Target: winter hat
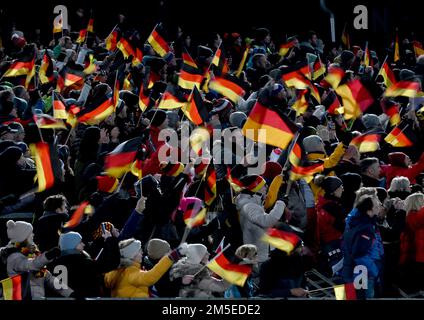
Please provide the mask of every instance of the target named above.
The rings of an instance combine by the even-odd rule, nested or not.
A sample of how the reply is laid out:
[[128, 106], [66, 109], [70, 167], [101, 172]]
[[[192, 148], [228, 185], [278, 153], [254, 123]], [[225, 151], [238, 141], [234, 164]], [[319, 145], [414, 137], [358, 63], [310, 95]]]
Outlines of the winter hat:
[[33, 226], [29, 223], [22, 221], [18, 221], [8, 220], [7, 223], [7, 235], [9, 239], [12, 243], [25, 241], [31, 234], [33, 231]]
[[173, 111], [169, 110], [168, 112], [167, 110], [167, 115], [169, 126], [173, 128], [176, 127], [179, 120], [179, 118], [178, 113], [177, 113]]
[[359, 189], [361, 185], [362, 179], [360, 175], [356, 173], [349, 173], [351, 172], [340, 175], [340, 178], [342, 181], [345, 189], [355, 191]]
[[150, 258], [154, 260], [158, 260], [160, 259], [168, 253], [170, 252], [171, 248], [168, 242], [161, 239], [153, 238], [148, 242], [147, 247], [147, 253]]
[[306, 153], [323, 152], [325, 153], [324, 146], [324, 144], [321, 138], [317, 135], [312, 135], [303, 139], [303, 145]]
[[365, 114], [362, 118], [362, 122], [364, 126], [367, 130], [374, 128], [382, 127], [381, 126], [380, 120], [377, 115], [373, 114]]
[[232, 126], [235, 126], [241, 129], [242, 129], [245, 122], [247, 118], [246, 114], [240, 111], [239, 111], [232, 113], [229, 118], [229, 121]]
[[129, 240], [124, 240], [119, 243], [121, 257], [126, 259], [130, 259], [134, 258], [135, 255], [140, 252], [141, 248], [141, 243], [139, 240], [131, 239], [127, 239]]
[[414, 72], [408, 69], [402, 69], [399, 74], [399, 77], [400, 81], [409, 81], [414, 80], [416, 76]]
[[213, 108], [211, 112], [211, 114], [215, 114], [224, 113], [224, 110], [228, 110], [233, 109], [233, 107], [232, 103], [228, 100], [224, 98], [222, 98], [215, 100], [213, 103]]
[[271, 92], [271, 96], [277, 96], [282, 90], [283, 92], [283, 86], [280, 84], [274, 84]]
[[27, 43], [23, 33], [20, 31], [16, 31], [12, 34], [11, 38], [11, 42], [12, 40], [13, 45], [19, 48], [23, 48], [26, 44]]
[[207, 247], [202, 244], [190, 244], [187, 246], [186, 261], [187, 261], [193, 264], [199, 264], [207, 253]]
[[340, 56], [341, 60], [341, 62], [343, 65], [347, 65], [355, 56], [353, 52], [348, 50], [343, 50]]
[[97, 183], [97, 189], [101, 192], [109, 193], [113, 193], [115, 191], [119, 184], [119, 180], [116, 178], [108, 176], [98, 176], [96, 177]]
[[268, 29], [264, 28], [259, 28], [255, 30], [255, 39], [258, 41], [263, 41], [270, 33], [270, 31]]
[[151, 109], [146, 113], [146, 117], [151, 121], [151, 126], [158, 127], [164, 123], [167, 117], [167, 112], [161, 109]]
[[259, 191], [263, 187], [267, 184], [266, 183], [265, 179], [258, 175], [246, 175], [239, 179], [243, 186], [243, 189], [254, 193]]
[[262, 177], [266, 180], [268, 184], [278, 175], [281, 174], [282, 170], [282, 166], [277, 162], [269, 161], [264, 164], [264, 172], [262, 175]]
[[179, 175], [183, 171], [185, 167], [184, 166], [181, 162], [173, 163], [164, 161], [160, 163], [159, 167], [160, 171], [163, 175], [175, 177]]
[[393, 152], [388, 154], [388, 159], [390, 164], [394, 166], [401, 167], [406, 167], [405, 163], [406, 155], [405, 153], [401, 152]]
[[80, 244], [82, 240], [82, 236], [79, 233], [75, 232], [70, 232], [62, 234], [61, 233], [59, 240], [59, 246], [62, 252], [63, 251], [76, 249], [76, 247]]
[[343, 183], [341, 179], [335, 176], [328, 176], [326, 177], [325, 177], [321, 185], [321, 186], [324, 190], [326, 194], [330, 194], [337, 190], [339, 187], [343, 185]]

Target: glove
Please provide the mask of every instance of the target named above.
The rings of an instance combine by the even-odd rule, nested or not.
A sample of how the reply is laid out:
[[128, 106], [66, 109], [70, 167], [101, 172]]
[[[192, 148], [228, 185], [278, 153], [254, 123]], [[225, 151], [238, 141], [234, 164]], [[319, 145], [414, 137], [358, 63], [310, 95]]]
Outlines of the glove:
[[342, 141], [343, 145], [346, 147], [348, 147], [353, 138], [353, 136], [351, 132], [350, 131], [346, 131], [343, 136]]
[[184, 254], [187, 253], [187, 249], [188, 247], [187, 243], [183, 243], [177, 248], [171, 251], [168, 255], [168, 256], [173, 262], [177, 262], [180, 258], [181, 259]]
[[61, 250], [57, 247], [55, 247], [49, 250], [50, 251], [45, 252], [45, 257], [49, 260], [53, 260], [61, 255]]

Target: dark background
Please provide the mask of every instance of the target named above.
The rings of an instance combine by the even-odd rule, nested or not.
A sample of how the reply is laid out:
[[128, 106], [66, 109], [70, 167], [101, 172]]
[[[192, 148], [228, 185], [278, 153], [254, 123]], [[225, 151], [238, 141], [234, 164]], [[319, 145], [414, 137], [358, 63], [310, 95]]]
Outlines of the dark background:
[[[282, 0], [237, 1], [225, 0], [176, 0], [152, 1], [114, 0], [101, 1], [97, 0], [47, 1], [20, 1], [16, 0], [0, 3], [0, 25], [3, 42], [7, 45], [12, 25], [24, 32], [27, 39], [31, 40], [36, 29], [40, 29], [43, 42], [47, 42], [52, 39], [53, 8], [60, 3], [68, 7], [69, 23], [74, 31], [78, 32], [81, 27], [85, 27], [91, 11], [94, 19], [94, 30], [100, 38], [105, 38], [118, 21], [118, 14], [122, 13], [126, 16], [129, 25], [139, 30], [142, 36], [147, 36], [158, 21], [166, 22], [173, 31], [176, 25], [182, 26], [184, 30], [195, 38], [204, 38], [210, 31], [227, 32], [239, 32], [243, 35], [252, 35], [251, 31], [258, 27], [266, 27], [270, 29], [273, 37], [278, 43], [287, 36], [313, 29], [328, 44], [330, 40], [330, 29], [329, 16], [321, 9], [319, 0], [311, 0], [307, 1], [297, 0], [286, 1]], [[353, 44], [363, 46], [367, 39], [372, 50], [390, 45], [394, 38], [395, 28], [399, 29], [400, 39], [404, 37], [422, 39], [423, 35], [420, 9], [416, 1], [408, 0], [343, 1], [339, 0], [326, 0], [327, 6], [335, 14], [336, 34], [336, 41], [340, 41], [340, 37], [344, 24], [348, 23]], [[360, 4], [367, 5], [369, 17], [369, 30], [353, 30], [353, 8]], [[82, 20], [74, 14], [79, 7], [85, 9], [85, 16]]]

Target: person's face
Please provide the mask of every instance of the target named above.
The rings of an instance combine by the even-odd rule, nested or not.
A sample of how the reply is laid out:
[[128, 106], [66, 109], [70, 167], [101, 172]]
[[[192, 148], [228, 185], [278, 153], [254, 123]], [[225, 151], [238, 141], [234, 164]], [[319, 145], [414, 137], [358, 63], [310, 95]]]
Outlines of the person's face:
[[316, 46], [317, 44], [317, 40], [318, 40], [316, 35], [315, 34], [311, 37], [310, 41], [313, 46]]
[[34, 235], [32, 232], [29, 237], [27, 239], [27, 243], [30, 245], [34, 244], [34, 239], [33, 241], [34, 237]]
[[15, 134], [15, 138], [14, 141], [17, 142], [23, 142], [25, 137], [25, 132], [23, 131], [21, 131]]
[[118, 127], [114, 127], [111, 131], [111, 133], [110, 134], [112, 139], [117, 139], [120, 133], [120, 131]]
[[266, 69], [268, 64], [267, 58], [265, 56], [261, 56], [258, 61], [258, 67], [263, 68], [261, 69]]
[[79, 250], [77, 251], [82, 252], [84, 250], [85, 246], [85, 245], [82, 241], [76, 246], [76, 250]]
[[141, 263], [143, 255], [143, 251], [140, 249], [138, 253], [134, 256], [133, 261], [139, 263]]
[[376, 163], [372, 165], [368, 168], [368, 175], [373, 178], [378, 179], [380, 176], [381, 169], [379, 163]]
[[335, 190], [333, 194], [334, 194], [335, 197], [340, 198], [341, 198], [342, 194], [344, 190], [343, 186], [340, 186], [339, 188]]
[[68, 212], [68, 208], [66, 202], [64, 202], [60, 208], [56, 209], [56, 212], [59, 213], [66, 213]]

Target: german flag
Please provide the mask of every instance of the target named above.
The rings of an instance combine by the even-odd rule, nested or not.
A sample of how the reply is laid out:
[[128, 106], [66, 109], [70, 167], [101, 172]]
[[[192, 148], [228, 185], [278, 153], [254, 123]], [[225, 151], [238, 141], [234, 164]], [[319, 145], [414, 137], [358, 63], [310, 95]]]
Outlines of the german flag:
[[150, 69], [147, 83], [147, 88], [150, 89], [151, 89], [156, 82], [161, 80], [161, 76], [157, 73]]
[[416, 138], [415, 134], [413, 132], [411, 125], [407, 122], [403, 121], [396, 127], [386, 136], [384, 140], [388, 143], [392, 145], [394, 147], [409, 147], [413, 146], [417, 139]]
[[125, 59], [126, 59], [130, 56], [131, 56], [135, 57], [136, 55], [131, 45], [126, 39], [122, 37], [118, 42], [117, 44], [117, 48], [121, 51]]
[[92, 104], [92, 107], [83, 111], [78, 114], [78, 122], [83, 123], [90, 125], [94, 125], [99, 123], [105, 119], [112, 114], [116, 110], [112, 102], [112, 98], [109, 98], [106, 96], [100, 98]]
[[183, 64], [188, 65], [194, 68], [198, 68], [197, 64], [195, 62], [188, 52], [186, 48], [184, 48], [182, 54]]
[[[298, 130], [297, 126], [284, 114], [268, 107], [260, 103], [260, 100], [258, 100], [251, 111], [247, 120], [242, 129], [242, 134], [249, 138], [247, 130], [252, 129], [254, 130], [254, 136], [253, 138], [255, 141], [278, 147], [284, 150], [292, 140], [295, 134]], [[263, 129], [259, 132], [256, 130]]]
[[49, 144], [42, 142], [38, 142], [34, 144], [30, 144], [29, 148], [34, 159], [36, 165], [38, 185], [38, 192], [41, 192], [52, 187], [55, 182], [53, 170], [51, 161]]
[[149, 37], [148, 37], [147, 41], [152, 47], [156, 53], [163, 57], [170, 51], [170, 48], [163, 36], [163, 31], [162, 27], [159, 23], [153, 30]]
[[204, 200], [207, 206], [211, 205], [215, 199], [217, 195], [217, 188], [216, 184], [217, 180], [216, 172], [213, 164], [209, 162], [209, 164], [206, 171], [205, 180], [206, 181], [205, 188], [204, 192], [205, 198]]
[[53, 64], [52, 60], [47, 50], [46, 49], [39, 71], [39, 79], [42, 84], [53, 82], [54, 79]]
[[286, 252], [289, 256], [301, 240], [297, 235], [291, 232], [284, 231], [273, 228], [269, 228], [266, 232], [261, 239], [263, 241], [280, 250]]
[[243, 183], [237, 178], [232, 175], [231, 172], [231, 170], [228, 166], [227, 169], [227, 173], [226, 178], [232, 188], [235, 192], [241, 192], [245, 187]]
[[382, 99], [380, 103], [384, 112], [389, 118], [389, 119], [391, 126], [395, 126], [399, 124], [401, 120], [399, 112], [399, 104], [390, 100]]
[[337, 86], [336, 93], [342, 98], [342, 104], [344, 108], [344, 118], [347, 120], [354, 119], [358, 118], [373, 102], [374, 100], [369, 92], [361, 82], [360, 80], [356, 79], [338, 87]]
[[204, 127], [199, 127], [195, 128], [190, 135], [189, 142], [190, 142], [190, 146], [193, 151], [196, 155], [201, 156], [202, 154], [203, 147], [207, 141], [209, 141], [211, 136], [208, 130]]
[[167, 89], [165, 91], [162, 96], [158, 106], [159, 109], [176, 109], [184, 107], [187, 103], [180, 92], [172, 85], [168, 85]]
[[143, 113], [151, 104], [151, 101], [150, 96], [146, 95], [144, 91], [144, 85], [145, 84], [141, 83], [139, 91], [139, 107]]
[[371, 65], [372, 65], [370, 61], [371, 61], [370, 54], [368, 46], [368, 42], [366, 42], [366, 44], [364, 54], [364, 63], [365, 67], [367, 67]]
[[212, 271], [228, 282], [238, 286], [243, 287], [250, 274], [251, 274], [253, 269], [251, 265], [240, 264], [229, 260], [225, 255], [224, 252], [220, 252], [220, 253], [206, 265]]
[[90, 18], [88, 22], [87, 28], [87, 32], [92, 33], [94, 33], [94, 19], [92, 18]]
[[330, 87], [336, 90], [345, 75], [345, 71], [341, 68], [337, 67], [333, 67], [329, 68], [327, 76], [320, 83], [322, 87], [328, 88]]
[[67, 119], [68, 117], [68, 113], [66, 109], [66, 105], [64, 100], [63, 99], [57, 92], [53, 91], [52, 95], [53, 107], [53, 117], [57, 119]]
[[209, 116], [209, 113], [205, 105], [202, 97], [199, 91], [196, 86], [195, 86], [190, 97], [189, 102], [182, 106], [182, 110], [189, 120], [196, 125], [200, 125], [208, 120]]
[[105, 45], [107, 50], [110, 51], [114, 51], [117, 47], [118, 40], [119, 34], [119, 29], [115, 27], [105, 40]]
[[291, 150], [289, 156], [289, 162], [294, 166], [298, 166], [304, 157], [304, 152], [301, 145], [296, 141]]
[[316, 80], [317, 79], [321, 76], [325, 74], [326, 70], [326, 68], [324, 64], [322, 62], [319, 55], [313, 64], [312, 73], [312, 80]]
[[25, 57], [24, 58], [15, 60], [9, 67], [7, 71], [3, 74], [2, 78], [12, 77], [16, 77], [25, 75], [29, 75], [32, 71], [34, 67], [34, 55], [29, 55]]
[[87, 35], [87, 29], [82, 29], [81, 31], [80, 29], [79, 35], [76, 41], [76, 43], [81, 44], [85, 42]]
[[117, 188], [119, 184], [119, 180], [117, 178], [106, 176], [98, 176], [96, 177], [97, 183], [97, 189], [102, 192], [111, 193], [113, 193]]
[[380, 75], [383, 77], [386, 88], [392, 87], [396, 82], [396, 79], [394, 75], [387, 62], [388, 61], [385, 61], [380, 70], [378, 75]]
[[135, 67], [141, 64], [143, 59], [143, 55], [142, 51], [138, 48], [136, 48], [135, 51], [135, 56], [133, 58], [132, 62], [132, 66]]
[[230, 99], [233, 103], [237, 103], [245, 94], [245, 91], [238, 84], [237, 78], [233, 77], [228, 74], [223, 77], [216, 77], [209, 82], [209, 89], [213, 90]]
[[62, 13], [54, 18], [53, 25], [53, 33], [59, 33], [63, 31], [63, 20]]
[[57, 84], [57, 91], [61, 92], [66, 88], [71, 86], [78, 90], [82, 88], [84, 83], [84, 79], [85, 75], [83, 71], [75, 70], [65, 65], [59, 73]]
[[294, 87], [297, 89], [304, 89], [307, 87], [305, 83], [304, 78], [310, 79], [311, 77], [309, 64], [306, 62], [300, 62], [302, 63], [297, 63], [297, 64], [290, 67], [284, 68], [282, 71], [282, 78], [287, 86], [290, 87]]
[[192, 204], [189, 204], [186, 211], [184, 212], [183, 216], [184, 222], [187, 226], [187, 227], [191, 229], [192, 228], [198, 227], [205, 224], [206, 222], [206, 214], [208, 210], [207, 208], [203, 208], [195, 210], [196, 209], [192, 208]]
[[387, 88], [384, 94], [385, 97], [395, 97], [402, 96], [412, 98], [416, 97], [420, 87], [418, 82], [408, 81], [400, 81]]
[[303, 159], [302, 160], [301, 165], [295, 166], [292, 167], [290, 174], [290, 180], [294, 181], [298, 180], [303, 179], [308, 183], [312, 180], [314, 175], [323, 171], [324, 170], [324, 166], [322, 162], [313, 162]]
[[322, 103], [325, 107], [328, 114], [334, 115], [341, 114], [341, 105], [339, 100], [336, 94], [332, 89], [327, 95], [325, 99], [322, 102]]
[[86, 59], [84, 67], [85, 67], [83, 71], [85, 75], [88, 75], [93, 73], [97, 71], [97, 66], [95, 63], [94, 55], [93, 54], [89, 54], [87, 59], [87, 56]]
[[224, 51], [221, 49], [221, 45], [217, 50], [212, 60], [212, 65], [216, 66], [217, 70], [217, 72], [219, 75], [223, 75], [227, 73], [228, 73], [229, 69], [225, 55]]
[[309, 105], [308, 100], [308, 89], [303, 89], [305, 90], [297, 90], [296, 95], [297, 98], [295, 102], [291, 107], [296, 111], [296, 116], [299, 116], [306, 112], [307, 109]]
[[184, 165], [180, 162], [175, 163], [163, 161], [164, 162], [161, 162], [159, 166], [160, 172], [164, 175], [174, 177], [176, 177], [184, 171]]
[[142, 144], [142, 139], [139, 137], [137, 137], [126, 141], [117, 146], [114, 150], [105, 157], [105, 170], [108, 175], [112, 177], [119, 178], [123, 176], [127, 172], [129, 172], [137, 154], [137, 152]]
[[58, 120], [49, 115], [45, 114], [34, 114], [33, 118], [38, 128], [43, 129], [66, 129], [66, 125], [60, 120]]
[[353, 138], [350, 144], [355, 145], [358, 149], [360, 153], [365, 153], [374, 152], [378, 150], [379, 149], [379, 145], [381, 138], [381, 134], [370, 132], [368, 132]]
[[90, 205], [88, 201], [83, 201], [74, 212], [69, 220], [69, 221], [64, 224], [64, 228], [74, 228], [78, 226], [81, 223], [84, 213], [89, 214], [87, 213], [92, 213], [93, 209], [91, 205]]
[[203, 73], [201, 69], [192, 67], [190, 64], [183, 64], [182, 68], [181, 68], [178, 81], [178, 85], [183, 89], [192, 90], [194, 86], [200, 88], [202, 82], [204, 77]]
[[279, 55], [282, 57], [284, 57], [289, 53], [290, 49], [294, 47], [296, 43], [296, 40], [292, 40], [292, 41], [282, 44], [281, 45], [279, 49]]
[[346, 23], [343, 29], [343, 30], [341, 38], [343, 44], [346, 49], [350, 49], [350, 38], [349, 34], [347, 30], [347, 23]]
[[417, 41], [412, 41], [413, 47], [416, 57], [419, 57], [420, 55], [424, 55], [424, 49], [421, 43]]
[[3, 292], [3, 300], [31, 300], [31, 293], [29, 273], [25, 271], [24, 273], [16, 275], [0, 281], [2, 286]]
[[242, 71], [243, 71], [248, 54], [249, 54], [250, 48], [251, 47], [247, 46], [244, 52], [238, 68], [235, 74], [238, 77], [240, 77]]
[[113, 92], [112, 99], [112, 104], [114, 108], [115, 112], [117, 108], [118, 108], [120, 99], [119, 100], [120, 86], [121, 86], [120, 82], [118, 78], [119, 72], [115, 80]]
[[399, 37], [397, 33], [396, 32], [396, 36], [394, 46], [394, 60], [392, 61], [396, 62], [400, 60], [399, 43]]
[[333, 287], [336, 299], [337, 300], [357, 300], [356, 291], [353, 283], [349, 283], [345, 284], [337, 285]]

